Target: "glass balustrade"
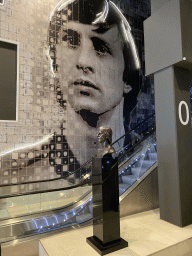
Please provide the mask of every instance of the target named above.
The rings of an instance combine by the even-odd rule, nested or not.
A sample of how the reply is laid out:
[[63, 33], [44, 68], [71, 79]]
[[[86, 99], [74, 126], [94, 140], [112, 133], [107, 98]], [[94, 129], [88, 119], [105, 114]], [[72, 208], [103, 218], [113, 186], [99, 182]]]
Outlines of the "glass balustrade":
[[[54, 180], [41, 181], [28, 183], [6, 185], [0, 186], [0, 220], [19, 218], [23, 216], [27, 218], [22, 224], [23, 230], [23, 235], [39, 232], [45, 232], [54, 229], [82, 223], [92, 219], [92, 188], [91, 183], [92, 161], [90, 160], [74, 172], [63, 178], [58, 178]], [[117, 150], [119, 170], [119, 194], [121, 195], [127, 191], [134, 183], [139, 182], [145, 174], [157, 161], [155, 125], [155, 115], [153, 115], [111, 145]], [[3, 226], [0, 225], [0, 241], [4, 241], [3, 232]], [[16, 230], [20, 222], [12, 224]], [[12, 236], [10, 233], [10, 240]]]

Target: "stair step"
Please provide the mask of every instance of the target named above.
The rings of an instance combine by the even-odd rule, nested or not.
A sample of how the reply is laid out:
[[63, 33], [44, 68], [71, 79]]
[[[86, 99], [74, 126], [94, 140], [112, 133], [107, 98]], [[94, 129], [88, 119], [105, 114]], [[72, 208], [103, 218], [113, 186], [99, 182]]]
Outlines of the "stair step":
[[148, 153], [149, 159], [152, 160], [157, 160], [157, 153]]
[[149, 168], [157, 161], [153, 160], [144, 160], [142, 163], [142, 168]]
[[141, 170], [139, 174], [139, 178], [140, 177], [150, 168], [141, 168]]
[[138, 176], [141, 168], [137, 167], [133, 167], [132, 169], [131, 167], [131, 171], [132, 175], [137, 175]]
[[120, 195], [126, 191], [130, 186], [129, 184], [121, 183], [119, 185], [119, 195]]
[[[140, 173], [139, 172], [139, 177], [140, 177], [154, 164], [150, 164], [152, 165], [147, 167], [146, 165], [144, 168], [142, 166]], [[154, 163], [155, 163], [155, 162], [154, 161]]]
[[131, 185], [137, 180], [137, 176], [135, 175], [125, 175], [127, 176], [122, 176], [122, 182], [126, 184]]

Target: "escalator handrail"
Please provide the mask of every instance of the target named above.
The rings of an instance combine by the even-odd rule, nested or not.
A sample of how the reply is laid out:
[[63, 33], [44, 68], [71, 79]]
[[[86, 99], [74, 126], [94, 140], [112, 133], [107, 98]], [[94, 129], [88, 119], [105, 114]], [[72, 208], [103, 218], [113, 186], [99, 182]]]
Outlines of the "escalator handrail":
[[[33, 181], [24, 182], [12, 184], [13, 183], [9, 184], [6, 184], [0, 185], [0, 188], [3, 187], [16, 186], [30, 184], [40, 183], [51, 182], [59, 180], [63, 180], [63, 177], [57, 177], [59, 178], [52, 179]], [[138, 127], [140, 126], [149, 119], [154, 116], [155, 116], [155, 113], [154, 113], [151, 115], [146, 119], [137, 125], [133, 128], [118, 139], [111, 144], [113, 145], [119, 141], [121, 139], [126, 136], [133, 131]], [[66, 178], [70, 176], [79, 171], [89, 163], [91, 163], [92, 159], [94, 156], [93, 157], [83, 164], [83, 165], [73, 172], [71, 172], [68, 176], [64, 177]]]
[[129, 131], [123, 135], [111, 144], [113, 145], [119, 141], [121, 139], [126, 136], [133, 131], [138, 127], [148, 120], [149, 119], [154, 116], [155, 116], [155, 113], [154, 113], [151, 115], [143, 121], [137, 125]]
[[[121, 155], [119, 159], [118, 157], [118, 161], [127, 154], [134, 148], [137, 146], [150, 136], [156, 131], [156, 127], [154, 127], [154, 129], [150, 132], [149, 132], [147, 136], [143, 138], [134, 145], [128, 149], [127, 148], [126, 152], [123, 152], [125, 153]], [[106, 177], [103, 181], [98, 183], [99, 184], [94, 184], [96, 185], [100, 185], [104, 183], [116, 170], [112, 171], [114, 172], [110, 172], [109, 176]], [[112, 166], [112, 170], [113, 168], [115, 166]], [[149, 126], [152, 127], [152, 126], [153, 125]], [[91, 182], [91, 179], [90, 180]]]
[[[137, 142], [135, 143], [137, 144], [135, 144], [131, 147], [128, 149], [127, 150], [127, 151], [122, 154], [118, 160], [120, 160], [122, 158], [133, 149], [141, 143], [156, 131], [156, 127], [154, 126], [154, 129], [150, 132], [146, 135], [148, 136], [146, 136]], [[153, 125], [156, 123], [154, 123], [149, 127], [153, 127]]]
[[[40, 194], [56, 191], [67, 190], [75, 188], [88, 184], [90, 185], [92, 183], [92, 179], [89, 179], [79, 184], [68, 187], [62, 188], [58, 188], [46, 190], [40, 191], [35, 191], [27, 193], [18, 194], [14, 194], [5, 196], [0, 196], [0, 199], [16, 197], [21, 196], [29, 195], [33, 194], [37, 194], [42, 193]], [[147, 134], [148, 135], [137, 142], [137, 143], [128, 149], [126, 151], [123, 155], [120, 156], [120, 159], [117, 160], [119, 161], [123, 156], [129, 152], [134, 148], [144, 141], [147, 138], [156, 131], [156, 130], [155, 126], [154, 129], [150, 132]], [[152, 125], [150, 126], [151, 128], [152, 126]], [[152, 124], [154, 125], [155, 123]]]
[[18, 197], [23, 196], [35, 194], [41, 194], [50, 192], [61, 191], [72, 189], [83, 186], [87, 184], [90, 185], [91, 183], [91, 179], [87, 180], [85, 180], [85, 181], [79, 184], [70, 186], [71, 187], [58, 188], [54, 188], [46, 190], [33, 191], [26, 193], [6, 195], [4, 196], [0, 196], [0, 199], [10, 198], [14, 197]]

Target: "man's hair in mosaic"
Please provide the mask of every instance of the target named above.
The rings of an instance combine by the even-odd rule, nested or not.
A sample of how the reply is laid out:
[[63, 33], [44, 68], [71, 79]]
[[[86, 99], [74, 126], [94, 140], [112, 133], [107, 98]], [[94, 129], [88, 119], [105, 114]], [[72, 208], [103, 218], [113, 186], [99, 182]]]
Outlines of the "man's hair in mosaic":
[[[59, 4], [54, 10], [51, 16], [48, 34], [49, 53], [51, 59], [54, 72], [57, 72], [58, 68], [56, 53], [56, 45], [58, 42], [61, 26], [69, 21], [77, 21], [83, 24], [87, 24], [92, 25], [97, 18], [97, 14], [101, 13], [103, 10], [103, 4], [108, 0], [80, 0], [68, 1], [64, 0], [59, 2]], [[122, 43], [122, 49], [124, 60], [125, 69], [124, 67], [123, 79], [125, 83], [130, 85], [132, 89], [129, 93], [125, 94], [126, 108], [129, 112], [134, 108], [137, 102], [137, 98], [140, 88], [138, 76], [139, 76], [138, 67], [136, 64], [136, 58], [137, 52], [133, 52], [132, 44], [135, 43], [130, 40], [128, 44], [127, 37], [130, 35], [125, 35], [125, 28], [123, 24], [122, 17], [119, 12], [114, 9], [113, 5], [109, 4], [109, 10], [105, 22], [96, 24], [98, 28], [94, 30], [97, 34], [102, 34], [109, 30], [115, 25], [117, 25], [119, 33]], [[57, 93], [58, 97], [58, 101], [63, 108], [66, 104], [66, 101], [65, 101], [59, 87], [56, 86]], [[62, 9], [62, 5], [64, 6]], [[71, 2], [68, 4], [66, 3]]]

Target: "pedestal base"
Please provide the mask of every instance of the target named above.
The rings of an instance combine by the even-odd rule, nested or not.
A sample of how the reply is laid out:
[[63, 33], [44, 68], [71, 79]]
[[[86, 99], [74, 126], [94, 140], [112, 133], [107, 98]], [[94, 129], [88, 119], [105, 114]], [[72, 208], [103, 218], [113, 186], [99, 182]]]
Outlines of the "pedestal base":
[[93, 237], [88, 237], [86, 240], [89, 245], [101, 255], [105, 255], [112, 252], [122, 249], [126, 247], [128, 247], [128, 242], [121, 238], [120, 239], [120, 240], [112, 242], [105, 244], [104, 244], [98, 240], [95, 236], [91, 236]]

